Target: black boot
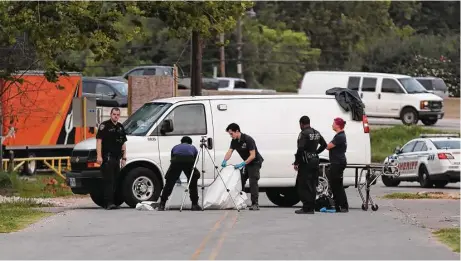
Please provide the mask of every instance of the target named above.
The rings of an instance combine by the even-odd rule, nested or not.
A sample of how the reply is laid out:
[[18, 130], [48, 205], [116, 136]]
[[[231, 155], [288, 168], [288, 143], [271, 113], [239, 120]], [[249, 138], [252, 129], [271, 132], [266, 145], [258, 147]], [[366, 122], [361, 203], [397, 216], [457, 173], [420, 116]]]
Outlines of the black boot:
[[252, 205], [249, 209], [250, 210], [259, 210], [259, 204], [257, 203], [253, 204]]
[[202, 211], [202, 208], [197, 204], [192, 204], [191, 209], [191, 211]]
[[162, 202], [164, 201], [160, 202], [159, 206], [158, 204], [158, 209], [156, 210], [160, 211], [164, 211], [165, 209], [166, 202]]
[[107, 204], [107, 205], [105, 209], [108, 210], [117, 209], [117, 206], [115, 205], [116, 204], [111, 203]]
[[313, 214], [315, 213], [313, 209], [306, 209], [302, 208], [300, 209], [295, 211], [296, 214]]

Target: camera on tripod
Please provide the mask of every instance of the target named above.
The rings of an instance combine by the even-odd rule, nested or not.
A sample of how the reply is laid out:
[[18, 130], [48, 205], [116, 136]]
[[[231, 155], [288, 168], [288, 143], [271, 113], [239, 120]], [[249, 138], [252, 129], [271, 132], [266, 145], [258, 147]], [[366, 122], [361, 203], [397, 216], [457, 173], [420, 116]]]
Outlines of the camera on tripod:
[[207, 138], [206, 136], [201, 136], [200, 145], [200, 147], [205, 147], [209, 150], [213, 149], [213, 139], [211, 137]]

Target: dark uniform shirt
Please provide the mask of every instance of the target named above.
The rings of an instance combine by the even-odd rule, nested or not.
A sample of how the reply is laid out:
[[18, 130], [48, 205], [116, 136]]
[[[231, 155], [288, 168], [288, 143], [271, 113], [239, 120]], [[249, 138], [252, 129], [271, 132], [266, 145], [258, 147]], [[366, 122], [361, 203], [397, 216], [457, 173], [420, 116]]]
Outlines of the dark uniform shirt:
[[255, 150], [255, 159], [252, 160], [249, 164], [249, 165], [254, 164], [261, 164], [264, 160], [262, 156], [260, 154], [255, 143], [254, 139], [250, 136], [243, 133], [242, 132], [240, 139], [234, 139], [232, 140], [230, 145], [230, 149], [236, 150], [242, 159], [245, 160], [249, 158], [251, 150]]
[[109, 153], [115, 156], [122, 157], [122, 146], [127, 140], [125, 129], [121, 123], [114, 124], [109, 118], [109, 120], [102, 122], [99, 127], [98, 131], [96, 135], [96, 139], [102, 139], [102, 147], [101, 149], [102, 155], [108, 155]]
[[330, 150], [329, 153], [330, 162], [333, 163], [347, 163], [346, 155], [345, 155], [347, 148], [347, 143], [346, 136], [344, 132], [345, 131], [341, 131], [336, 134], [331, 142], [336, 146]]
[[[316, 130], [310, 127], [305, 127], [300, 133], [298, 137], [297, 144], [297, 152], [295, 156], [295, 165], [299, 165], [301, 163], [307, 163], [302, 160], [303, 154], [305, 152], [312, 154], [319, 154], [324, 151], [327, 146], [326, 142], [321, 134]], [[320, 143], [320, 148], [319, 146]]]

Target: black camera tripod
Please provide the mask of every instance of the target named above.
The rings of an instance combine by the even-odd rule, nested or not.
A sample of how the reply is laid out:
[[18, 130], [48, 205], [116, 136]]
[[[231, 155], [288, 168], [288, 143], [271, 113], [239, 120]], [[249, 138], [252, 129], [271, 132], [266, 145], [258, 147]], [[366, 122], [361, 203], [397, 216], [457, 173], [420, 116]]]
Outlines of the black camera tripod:
[[239, 212], [240, 210], [231, 194], [229, 189], [226, 185], [220, 173], [220, 171], [218, 171], [218, 167], [215, 163], [210, 153], [207, 145], [206, 136], [202, 136], [200, 142], [200, 149], [193, 167], [192, 168], [190, 177], [186, 188], [183, 195], [183, 199], [180, 207], [180, 211], [181, 213], [183, 207], [186, 196], [186, 193], [189, 193], [189, 189], [193, 174], [198, 162], [201, 154], [202, 166], [201, 174], [202, 184], [201, 188], [202, 190], [202, 211], [204, 211], [204, 188], [205, 190], [204, 181], [204, 176], [205, 172], [204, 168], [205, 162], [205, 150], [206, 150], [213, 164], [213, 165], [217, 171], [217, 174], [220, 178], [222, 182], [225, 187], [227, 192], [231, 198], [237, 211]]

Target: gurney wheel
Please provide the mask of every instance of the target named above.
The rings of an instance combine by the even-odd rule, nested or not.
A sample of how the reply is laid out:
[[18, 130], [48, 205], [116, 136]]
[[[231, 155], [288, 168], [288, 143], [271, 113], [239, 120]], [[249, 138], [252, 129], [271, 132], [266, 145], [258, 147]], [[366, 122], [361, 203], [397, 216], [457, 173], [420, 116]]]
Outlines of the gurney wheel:
[[363, 203], [361, 207], [362, 209], [362, 210], [366, 211], [367, 210], [367, 206], [364, 204]]
[[371, 209], [374, 211], [377, 211], [379, 207], [377, 206], [379, 205], [376, 204], [372, 205]]

